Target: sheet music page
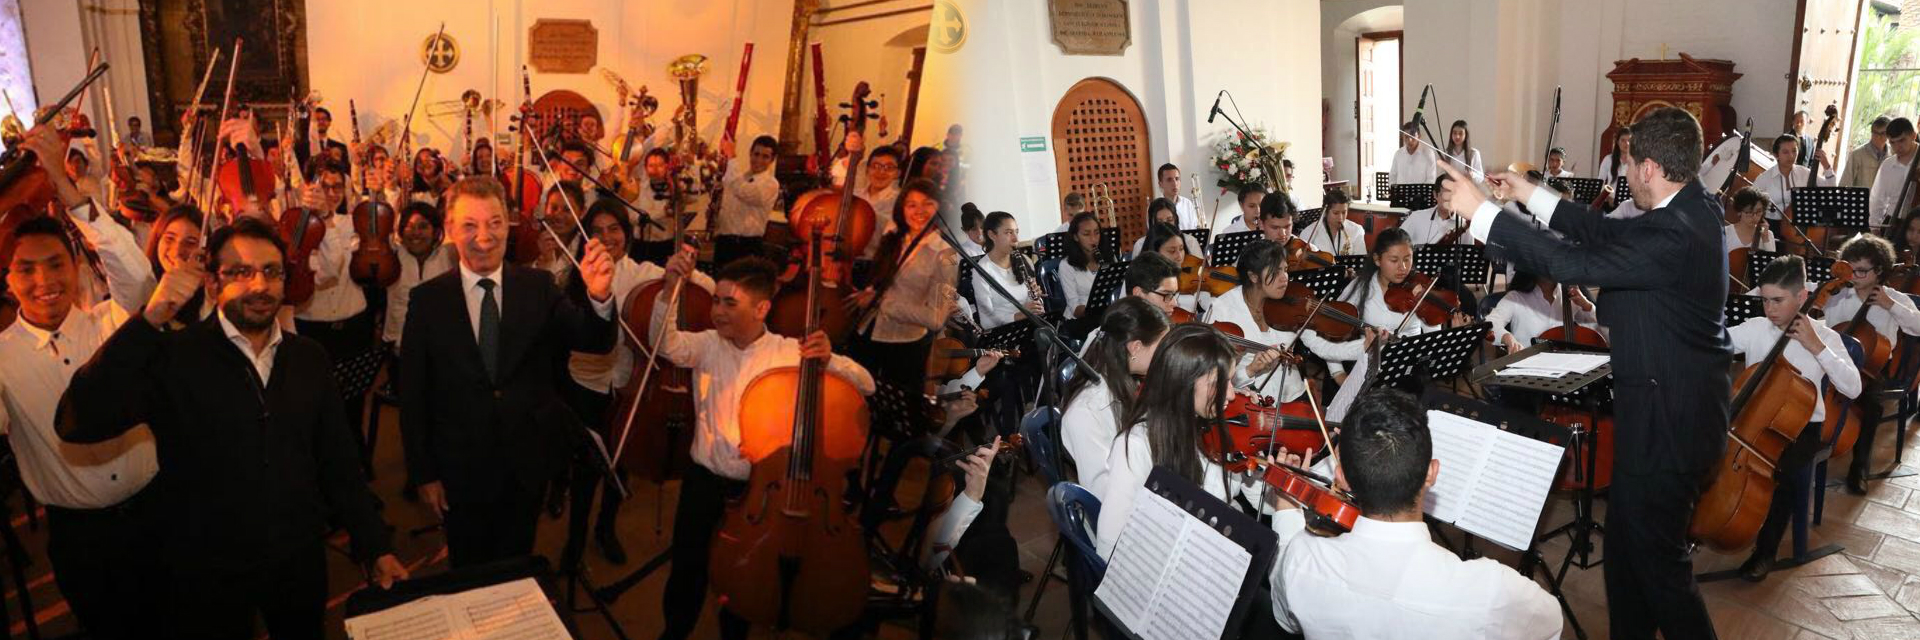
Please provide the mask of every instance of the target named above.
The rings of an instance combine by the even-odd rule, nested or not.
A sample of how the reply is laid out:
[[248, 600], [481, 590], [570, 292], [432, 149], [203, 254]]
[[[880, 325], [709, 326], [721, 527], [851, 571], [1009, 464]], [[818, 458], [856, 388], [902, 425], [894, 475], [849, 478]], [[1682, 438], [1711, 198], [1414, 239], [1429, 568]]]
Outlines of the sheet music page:
[[1427, 513], [1444, 522], [1455, 522], [1466, 508], [1480, 473], [1480, 468], [1487, 456], [1489, 433], [1499, 430], [1445, 411], [1429, 410], [1427, 414], [1433, 447], [1433, 457], [1440, 461], [1439, 474], [1432, 488], [1428, 491], [1423, 509]]
[[448, 595], [432, 596], [382, 611], [345, 620], [347, 635], [355, 640], [439, 640], [443, 639], [504, 640], [567, 640], [568, 633], [536, 581], [530, 577], [519, 580]]
[[1557, 474], [1564, 451], [1563, 447], [1482, 425], [1491, 435], [1486, 454], [1464, 510], [1454, 522], [1460, 528], [1515, 550], [1525, 550], [1529, 547], [1552, 483]]
[[1145, 629], [1135, 628], [1142, 638], [1153, 640], [1211, 640], [1221, 637], [1252, 562], [1252, 556], [1249, 551], [1198, 519], [1186, 517], [1180, 541], [1175, 550], [1171, 569], [1155, 597]]
[[1152, 606], [1156, 592], [1173, 561], [1181, 530], [1190, 516], [1169, 501], [1141, 485], [1134, 500], [1134, 508], [1123, 526], [1105, 574], [1094, 596], [1106, 605], [1122, 625], [1139, 633]]

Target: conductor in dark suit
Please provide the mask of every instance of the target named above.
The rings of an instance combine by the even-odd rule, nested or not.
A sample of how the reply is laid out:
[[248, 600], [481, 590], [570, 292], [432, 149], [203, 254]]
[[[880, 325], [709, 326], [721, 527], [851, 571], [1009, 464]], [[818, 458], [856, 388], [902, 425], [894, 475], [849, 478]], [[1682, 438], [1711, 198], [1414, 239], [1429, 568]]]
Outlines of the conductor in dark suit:
[[[1703, 148], [1698, 121], [1681, 109], [1662, 107], [1632, 125], [1631, 163], [1624, 167], [1634, 202], [1648, 214], [1629, 220], [1608, 219], [1581, 204], [1565, 201], [1512, 172], [1489, 176], [1487, 181], [1565, 239], [1554, 237], [1526, 216], [1494, 206], [1478, 188], [1454, 189], [1452, 209], [1469, 217], [1472, 235], [1503, 251], [1517, 267], [1566, 284], [1599, 286], [1598, 319], [1610, 328], [1615, 392], [1615, 465], [1605, 532], [1605, 578], [1612, 635], [1616, 638], [1653, 638], [1657, 628], [1666, 638], [1713, 638], [1713, 627], [1693, 577], [1687, 531], [1697, 501], [1724, 449], [1729, 415], [1731, 345], [1723, 323], [1727, 262], [1720, 243], [1722, 208], [1696, 179]], [[1464, 174], [1442, 163], [1457, 185], [1472, 185]]]
[[445, 227], [459, 257], [458, 268], [417, 286], [411, 291], [401, 364], [401, 425], [409, 474], [423, 500], [443, 518], [451, 565], [464, 566], [531, 554], [544, 487], [567, 465], [585, 433], [560, 396], [555, 381], [565, 379], [570, 351], [608, 353], [615, 343], [612, 309], [612, 264], [600, 243], [588, 242], [579, 263], [592, 309], [579, 309], [544, 271], [503, 263], [509, 228], [501, 185], [491, 177], [464, 178], [451, 187]]

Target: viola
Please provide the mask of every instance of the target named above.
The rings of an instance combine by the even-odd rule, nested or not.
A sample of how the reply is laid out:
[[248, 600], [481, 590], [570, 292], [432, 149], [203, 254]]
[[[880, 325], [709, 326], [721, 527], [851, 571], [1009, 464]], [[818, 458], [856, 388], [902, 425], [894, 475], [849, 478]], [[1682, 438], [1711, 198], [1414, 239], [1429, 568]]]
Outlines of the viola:
[[1311, 329], [1329, 341], [1342, 342], [1360, 336], [1366, 324], [1354, 304], [1338, 301], [1321, 301], [1305, 284], [1290, 282], [1282, 298], [1266, 300], [1262, 311], [1269, 326], [1281, 328], [1286, 331], [1299, 332]]
[[315, 275], [309, 264], [311, 256], [317, 251], [326, 233], [326, 224], [317, 211], [301, 206], [286, 208], [280, 215], [277, 221], [278, 230], [287, 247], [286, 274], [283, 304], [297, 306], [310, 300], [315, 291]]
[[927, 369], [929, 377], [945, 380], [949, 380], [961, 377], [974, 366], [974, 360], [990, 353], [1001, 353], [1003, 360], [1017, 359], [1021, 352], [1017, 349], [1007, 352], [1000, 352], [995, 350], [970, 348], [956, 338], [944, 335], [935, 339], [929, 354]]
[[[400, 266], [397, 253], [389, 239], [393, 236], [397, 218], [395, 210], [385, 199], [383, 194], [376, 196], [371, 193], [365, 180], [365, 167], [360, 169], [359, 192], [361, 201], [351, 212], [350, 217], [359, 242], [350, 259], [350, 276], [357, 282], [376, 285], [383, 288], [391, 285], [398, 279]], [[352, 137], [355, 147], [359, 147], [360, 139], [355, 104], [349, 101]]]
[[1260, 478], [1278, 491], [1281, 496], [1296, 504], [1305, 514], [1308, 529], [1323, 535], [1336, 535], [1350, 531], [1361, 513], [1351, 496], [1312, 476], [1308, 472], [1286, 465], [1269, 465]]
[[[1413, 312], [1424, 324], [1445, 326], [1453, 314], [1461, 312], [1459, 297], [1451, 290], [1435, 286], [1433, 278], [1426, 274], [1413, 272], [1404, 281], [1387, 286], [1384, 295], [1388, 308], [1395, 313]], [[1426, 288], [1425, 295], [1416, 295], [1416, 289], [1422, 287]]]
[[1199, 291], [1201, 282], [1206, 271], [1204, 260], [1196, 255], [1188, 254], [1184, 258], [1180, 267], [1178, 279], [1178, 293], [1192, 295]]
[[[834, 233], [805, 235], [799, 249], [811, 253], [811, 243], [817, 241], [830, 243], [820, 261], [807, 261], [808, 267], [825, 269], [828, 286], [814, 294], [826, 296], [824, 328], [836, 344], [850, 337], [853, 329], [852, 314], [848, 313], [843, 302], [846, 292], [851, 290], [851, 266], [853, 254], [870, 243], [876, 215], [870, 203], [854, 196], [863, 153], [850, 150], [845, 180], [840, 187], [829, 186], [808, 192], [796, 199], [788, 216], [792, 229], [833, 228]], [[798, 287], [789, 287], [776, 296], [768, 321], [770, 329], [783, 335], [796, 336], [812, 312], [811, 299]], [[848, 133], [864, 133], [868, 112], [869, 85], [863, 81], [856, 85], [851, 99]]]
[[1273, 398], [1265, 396], [1234, 395], [1222, 412], [1222, 429], [1228, 443], [1226, 454], [1214, 461], [1230, 471], [1243, 472], [1251, 470], [1252, 460], [1265, 453], [1283, 446], [1291, 452], [1323, 449], [1327, 441], [1318, 429], [1307, 402], [1303, 401], [1276, 404]]

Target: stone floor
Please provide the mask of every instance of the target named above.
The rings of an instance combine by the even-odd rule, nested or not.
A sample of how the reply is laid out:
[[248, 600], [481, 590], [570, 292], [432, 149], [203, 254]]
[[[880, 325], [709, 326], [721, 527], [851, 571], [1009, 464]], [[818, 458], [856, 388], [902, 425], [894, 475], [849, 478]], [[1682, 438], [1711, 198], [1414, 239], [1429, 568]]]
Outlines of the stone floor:
[[[1827, 492], [1825, 522], [1814, 530], [1813, 545], [1842, 544], [1845, 551], [1802, 567], [1777, 572], [1762, 584], [1750, 584], [1736, 579], [1702, 585], [1721, 638], [1757, 639], [1870, 638], [1920, 638], [1920, 475], [1875, 482], [1869, 495], [1855, 498], [1836, 487]], [[422, 575], [444, 570], [444, 544], [438, 532], [408, 533], [431, 522], [422, 508], [399, 497], [402, 468], [395, 414], [388, 409], [380, 437], [374, 488], [387, 502], [386, 516], [400, 530], [395, 539], [400, 557]], [[642, 483], [622, 509], [621, 529], [631, 560], [624, 566], [611, 566], [595, 553], [589, 553], [589, 571], [596, 581], [611, 582], [666, 547], [676, 485], [659, 488]], [[26, 568], [34, 614], [44, 638], [75, 634], [76, 626], [44, 563], [44, 520], [37, 526], [21, 513], [17, 500], [8, 506], [12, 522], [32, 560]], [[1021, 480], [1008, 526], [1019, 543], [1022, 566], [1039, 574], [1056, 538], [1041, 501], [1042, 483], [1030, 476]], [[1601, 567], [1569, 570], [1563, 590], [1588, 638], [1606, 638], [1607, 626]], [[664, 572], [647, 579], [612, 605], [615, 616], [631, 638], [657, 637]], [[1067, 595], [1063, 584], [1047, 589], [1035, 620], [1045, 639], [1064, 637]], [[330, 637], [341, 638], [339, 605], [362, 578], [343, 556], [332, 561]], [[562, 520], [543, 520], [539, 548], [550, 557], [557, 556], [566, 531]], [[1696, 570], [1707, 571], [1736, 567], [1745, 554], [1725, 555], [1703, 550], [1696, 557]], [[12, 637], [25, 637], [20, 597], [8, 579], [6, 602]], [[584, 613], [577, 620], [583, 638], [616, 637], [600, 617]], [[1892, 467], [1894, 444], [1890, 425], [1874, 450], [1878, 468]], [[1542, 531], [1566, 521], [1571, 513], [1568, 500], [1555, 499], [1543, 521]], [[1542, 543], [1541, 551], [1551, 566], [1558, 567], [1568, 545], [1565, 536]], [[914, 638], [905, 624], [883, 626], [882, 638]], [[1907, 443], [1909, 467], [1920, 468], [1920, 437]], [[1480, 549], [1512, 566], [1516, 556], [1482, 543]], [[695, 637], [717, 637], [710, 613]], [[1027, 588], [1020, 604], [1023, 610], [1032, 587]], [[1564, 637], [1574, 638], [1571, 623]]]

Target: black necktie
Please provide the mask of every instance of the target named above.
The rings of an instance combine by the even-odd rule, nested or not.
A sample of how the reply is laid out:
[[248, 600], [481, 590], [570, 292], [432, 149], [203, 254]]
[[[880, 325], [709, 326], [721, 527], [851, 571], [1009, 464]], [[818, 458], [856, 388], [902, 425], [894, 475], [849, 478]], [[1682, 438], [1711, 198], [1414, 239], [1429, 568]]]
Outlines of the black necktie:
[[478, 343], [484, 365], [491, 379], [498, 381], [498, 357], [500, 313], [494, 292], [497, 283], [489, 279], [482, 279], [478, 283], [483, 290], [483, 295], [480, 306]]

